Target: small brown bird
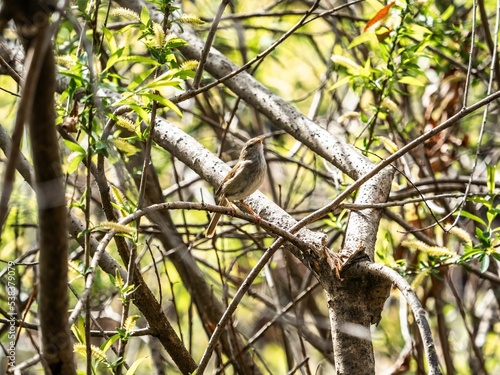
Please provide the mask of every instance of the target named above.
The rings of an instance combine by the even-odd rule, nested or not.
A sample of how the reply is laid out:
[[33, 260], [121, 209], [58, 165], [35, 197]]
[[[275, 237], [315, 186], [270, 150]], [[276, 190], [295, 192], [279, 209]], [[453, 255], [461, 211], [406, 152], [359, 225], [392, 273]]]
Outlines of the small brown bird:
[[[215, 194], [218, 199], [218, 205], [225, 206], [229, 206], [231, 201], [238, 201], [256, 217], [258, 217], [251, 208], [242, 201], [244, 199], [256, 191], [260, 186], [264, 178], [266, 171], [266, 163], [263, 146], [264, 136], [253, 138], [246, 142], [240, 154], [238, 162], [230, 171], [224, 179]], [[218, 213], [214, 213], [207, 228], [206, 235], [208, 238], [212, 238], [219, 220], [222, 214]]]

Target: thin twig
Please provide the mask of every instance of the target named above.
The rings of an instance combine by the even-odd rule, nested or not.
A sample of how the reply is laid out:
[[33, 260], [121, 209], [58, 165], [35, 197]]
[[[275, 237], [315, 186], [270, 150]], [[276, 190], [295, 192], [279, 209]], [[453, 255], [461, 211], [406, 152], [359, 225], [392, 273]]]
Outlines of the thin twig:
[[214, 40], [217, 29], [225, 8], [229, 2], [229, 0], [222, 0], [220, 4], [216, 15], [213, 21], [206, 40], [203, 50], [202, 50], [198, 65], [194, 79], [192, 85], [193, 89], [197, 89], [199, 86], [207, 59], [209, 53]]
[[[316, 1], [313, 5], [296, 24], [276, 41], [271, 46], [237, 69], [217, 80], [198, 89], [190, 90], [171, 99], [172, 103], [178, 103], [187, 100], [220, 84], [246, 70], [255, 63], [268, 55], [279, 45], [290, 36], [298, 29], [305, 25], [308, 17], [316, 9], [320, 1]], [[334, 9], [336, 11], [337, 11], [353, 4], [356, 2], [345, 4]], [[360, 0], [355, 2], [362, 1]]]
[[470, 83], [472, 74], [472, 69], [474, 53], [475, 48], [476, 20], [476, 13], [477, 5], [476, 1], [473, 1], [473, 6], [472, 11], [473, 9], [472, 17], [471, 34], [470, 41], [471, 39], [471, 44], [469, 48], [469, 60], [467, 70], [466, 79], [463, 97], [463, 108], [467, 108], [467, 103]]
[[435, 135], [455, 124], [455, 123], [469, 114], [486, 105], [492, 101], [500, 97], [500, 90], [480, 100], [474, 104], [461, 110], [439, 125], [410, 142], [406, 145], [390, 156], [377, 164], [372, 170], [359, 178], [351, 185], [334, 199], [331, 203], [312, 213], [299, 222], [301, 228], [306, 225], [322, 218], [327, 215], [338, 207], [340, 203], [348, 197], [364, 183], [381, 171], [383, 169], [413, 149]]
[[469, 337], [470, 344], [475, 355], [481, 367], [482, 373], [486, 375], [488, 374], [486, 368], [485, 359], [480, 349], [475, 342], [476, 338], [472, 328], [469, 325], [467, 321], [467, 316], [462, 299], [459, 295], [452, 281], [449, 276], [446, 276], [446, 281], [449, 286], [456, 301], [458, 310], [463, 321], [464, 327], [466, 332]]
[[[463, 199], [459, 207], [459, 210], [455, 220], [452, 226], [455, 226], [460, 218], [461, 214], [466, 202], [472, 183], [477, 166], [481, 151], [482, 140], [485, 132], [489, 111], [489, 106], [487, 103], [483, 111], [483, 115], [475, 156], [469, 179]], [[495, 74], [495, 67], [497, 63], [497, 43], [495, 43], [492, 53], [492, 60], [490, 66], [490, 75], [488, 84], [487, 95], [490, 95], [492, 91]], [[497, 7], [495, 27], [496, 27], [495, 36], [496, 41], [498, 37], [498, 29], [500, 21], [500, 6], [497, 0]], [[474, 25], [476, 2], [474, 2], [473, 33], [474, 31]], [[471, 45], [471, 51], [474, 45]], [[473, 37], [471, 41], [474, 41]]]

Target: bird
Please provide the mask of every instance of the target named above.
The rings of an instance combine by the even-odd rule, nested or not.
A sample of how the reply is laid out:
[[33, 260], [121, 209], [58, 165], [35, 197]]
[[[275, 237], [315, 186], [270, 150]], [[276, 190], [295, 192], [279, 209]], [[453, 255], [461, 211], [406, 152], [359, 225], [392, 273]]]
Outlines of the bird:
[[[238, 161], [225, 177], [214, 195], [218, 198], [218, 205], [225, 206], [231, 206], [231, 202], [238, 201], [251, 213], [258, 219], [260, 218], [250, 207], [242, 201], [256, 191], [261, 185], [266, 173], [266, 163], [263, 144], [265, 136], [260, 136], [248, 140], [244, 145], [241, 151]], [[212, 238], [215, 233], [216, 228], [222, 214], [220, 213], [214, 213], [207, 228], [206, 233], [206, 238]]]

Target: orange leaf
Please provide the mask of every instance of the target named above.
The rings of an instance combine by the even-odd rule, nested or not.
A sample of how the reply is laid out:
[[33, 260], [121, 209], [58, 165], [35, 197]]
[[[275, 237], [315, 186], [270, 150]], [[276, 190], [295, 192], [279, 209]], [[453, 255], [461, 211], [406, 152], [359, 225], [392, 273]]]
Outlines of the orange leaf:
[[370, 19], [367, 23], [364, 29], [365, 33], [368, 29], [379, 21], [383, 19], [387, 16], [389, 11], [391, 7], [395, 5], [395, 2], [391, 2], [385, 6], [375, 14], [375, 16]]

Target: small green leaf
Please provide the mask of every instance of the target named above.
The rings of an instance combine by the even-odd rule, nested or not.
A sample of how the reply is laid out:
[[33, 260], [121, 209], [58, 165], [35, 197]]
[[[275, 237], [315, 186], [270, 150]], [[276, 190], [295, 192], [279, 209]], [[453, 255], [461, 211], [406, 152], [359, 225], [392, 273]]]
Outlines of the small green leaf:
[[130, 56], [125, 56], [121, 59], [118, 61], [133, 62], [143, 64], [150, 64], [156, 66], [162, 65], [158, 62], [158, 61], [149, 57], [145, 56], [132, 55]]
[[483, 273], [487, 271], [489, 267], [490, 263], [490, 256], [486, 254], [481, 258], [480, 259], [480, 265], [481, 273]]
[[375, 32], [365, 32], [354, 38], [350, 44], [349, 44], [348, 48], [351, 49], [361, 44], [367, 43], [372, 44], [376, 46], [378, 42], [377, 36]]
[[74, 335], [79, 343], [85, 343], [85, 333], [84, 335], [85, 330], [84, 326], [83, 319], [82, 317], [78, 317], [77, 321], [71, 326], [71, 330]]
[[470, 201], [484, 205], [489, 208], [491, 205], [490, 201], [487, 199], [483, 197], [479, 196], [474, 196], [467, 199]]
[[487, 230], [484, 231], [482, 230], [478, 227], [476, 227], [476, 236], [481, 240], [485, 240], [489, 238], [490, 234], [491, 233]]
[[113, 53], [112, 53], [107, 62], [105, 70], [109, 70], [110, 68], [118, 62], [122, 60], [122, 56], [124, 51], [124, 47], [116, 49]]
[[109, 338], [102, 344], [100, 348], [102, 351], [102, 352], [106, 353], [116, 340], [117, 341], [120, 337], [120, 335], [119, 334], [115, 334]]
[[351, 59], [341, 55], [332, 55], [331, 58], [332, 62], [335, 64], [342, 66], [346, 68], [350, 71], [356, 72], [361, 69], [362, 69], [362, 67]]
[[170, 49], [179, 48], [188, 44], [184, 39], [180, 38], [170, 38], [167, 43], [167, 47]]
[[447, 21], [453, 14], [455, 9], [453, 5], [450, 5], [441, 15], [441, 21]]
[[118, 334], [120, 338], [120, 339], [124, 339], [126, 337], [126, 333], [125, 330], [120, 327], [115, 328], [117, 329]]
[[479, 240], [483, 246], [483, 247], [488, 248], [491, 246], [491, 234], [489, 230], [483, 231], [478, 227], [476, 227], [476, 236]]
[[134, 90], [148, 78], [156, 69], [156, 66], [152, 68], [146, 70], [136, 77], [135, 77], [133, 81], [128, 85], [127, 90], [132, 91]]
[[140, 20], [142, 24], [147, 26], [148, 25], [150, 21], [150, 17], [149, 12], [146, 6], [143, 6], [141, 10], [140, 19]]
[[464, 261], [472, 259], [475, 259], [481, 256], [485, 252], [481, 249], [476, 247], [474, 247], [464, 253], [461, 257]]
[[496, 165], [492, 165], [486, 164], [487, 170], [487, 185], [489, 194], [494, 194], [495, 186], [495, 179]]
[[182, 117], [182, 113], [178, 107], [173, 103], [169, 100], [159, 95], [151, 93], [146, 93], [148, 94], [142, 94], [152, 100], [156, 101], [160, 104], [172, 110], [181, 117]]
[[114, 369], [123, 362], [123, 357], [119, 356], [121, 357], [118, 357], [113, 361], [109, 363], [106, 367], [110, 369]]
[[496, 218], [497, 214], [491, 210], [487, 211], [486, 215], [488, 223], [491, 225], [491, 224], [495, 218]]
[[[412, 33], [412, 35], [420, 37], [419, 38], [419, 39], [423, 39], [426, 35], [432, 35], [432, 31], [428, 28], [418, 24], [414, 23], [410, 25], [410, 29]], [[419, 48], [418, 46], [417, 44], [417, 48]]]
[[333, 86], [328, 89], [328, 91], [332, 91], [339, 87], [349, 83], [349, 82], [351, 79], [350, 75], [337, 81]]
[[80, 164], [80, 162], [84, 159], [85, 155], [81, 153], [77, 152], [73, 152], [68, 156], [68, 160], [67, 173], [70, 174], [74, 173], [77, 169]]
[[142, 357], [144, 358], [140, 358], [133, 363], [128, 370], [127, 369], [126, 375], [134, 375], [137, 370], [139, 366], [147, 357]]
[[112, 32], [107, 28], [103, 26], [102, 29], [103, 34], [108, 44], [109, 52], [111, 54], [112, 54], [116, 51], [118, 47], [116, 43], [116, 41]]
[[173, 78], [173, 73], [174, 75], [175, 71], [166, 71], [168, 72], [162, 74], [149, 83], [144, 86], [144, 88], [149, 88], [149, 89], [153, 88], [169, 86], [178, 86], [182, 83], [181, 80]]
[[128, 287], [122, 288], [122, 295], [126, 298], [133, 294], [133, 293], [139, 289], [139, 285], [135, 286], [134, 284], [126, 286]]
[[85, 154], [86, 152], [84, 148], [77, 143], [68, 140], [64, 140], [64, 142], [67, 148], [74, 152], [79, 152], [77, 153]]
[[129, 104], [129, 105], [138, 115], [144, 122], [149, 123], [150, 120], [148, 112], [142, 107], [136, 104]]
[[485, 224], [484, 220], [477, 216], [473, 214], [466, 211], [462, 211], [461, 214], [463, 216], [481, 224], [485, 226], [486, 228], [486, 222]]
[[407, 76], [400, 78], [398, 81], [399, 83], [406, 84], [413, 86], [417, 86], [422, 87], [425, 85], [426, 80], [424, 79], [418, 79], [414, 77], [408, 76]]
[[195, 71], [189, 70], [184, 70], [180, 69], [182, 70], [176, 70], [174, 73], [173, 77], [179, 78], [183, 80], [186, 80], [190, 78], [194, 78], [195, 74], [196, 74]]
[[96, 153], [98, 153], [102, 154], [107, 157], [108, 157], [108, 142], [106, 141], [99, 140], [94, 143], [94, 149]]

